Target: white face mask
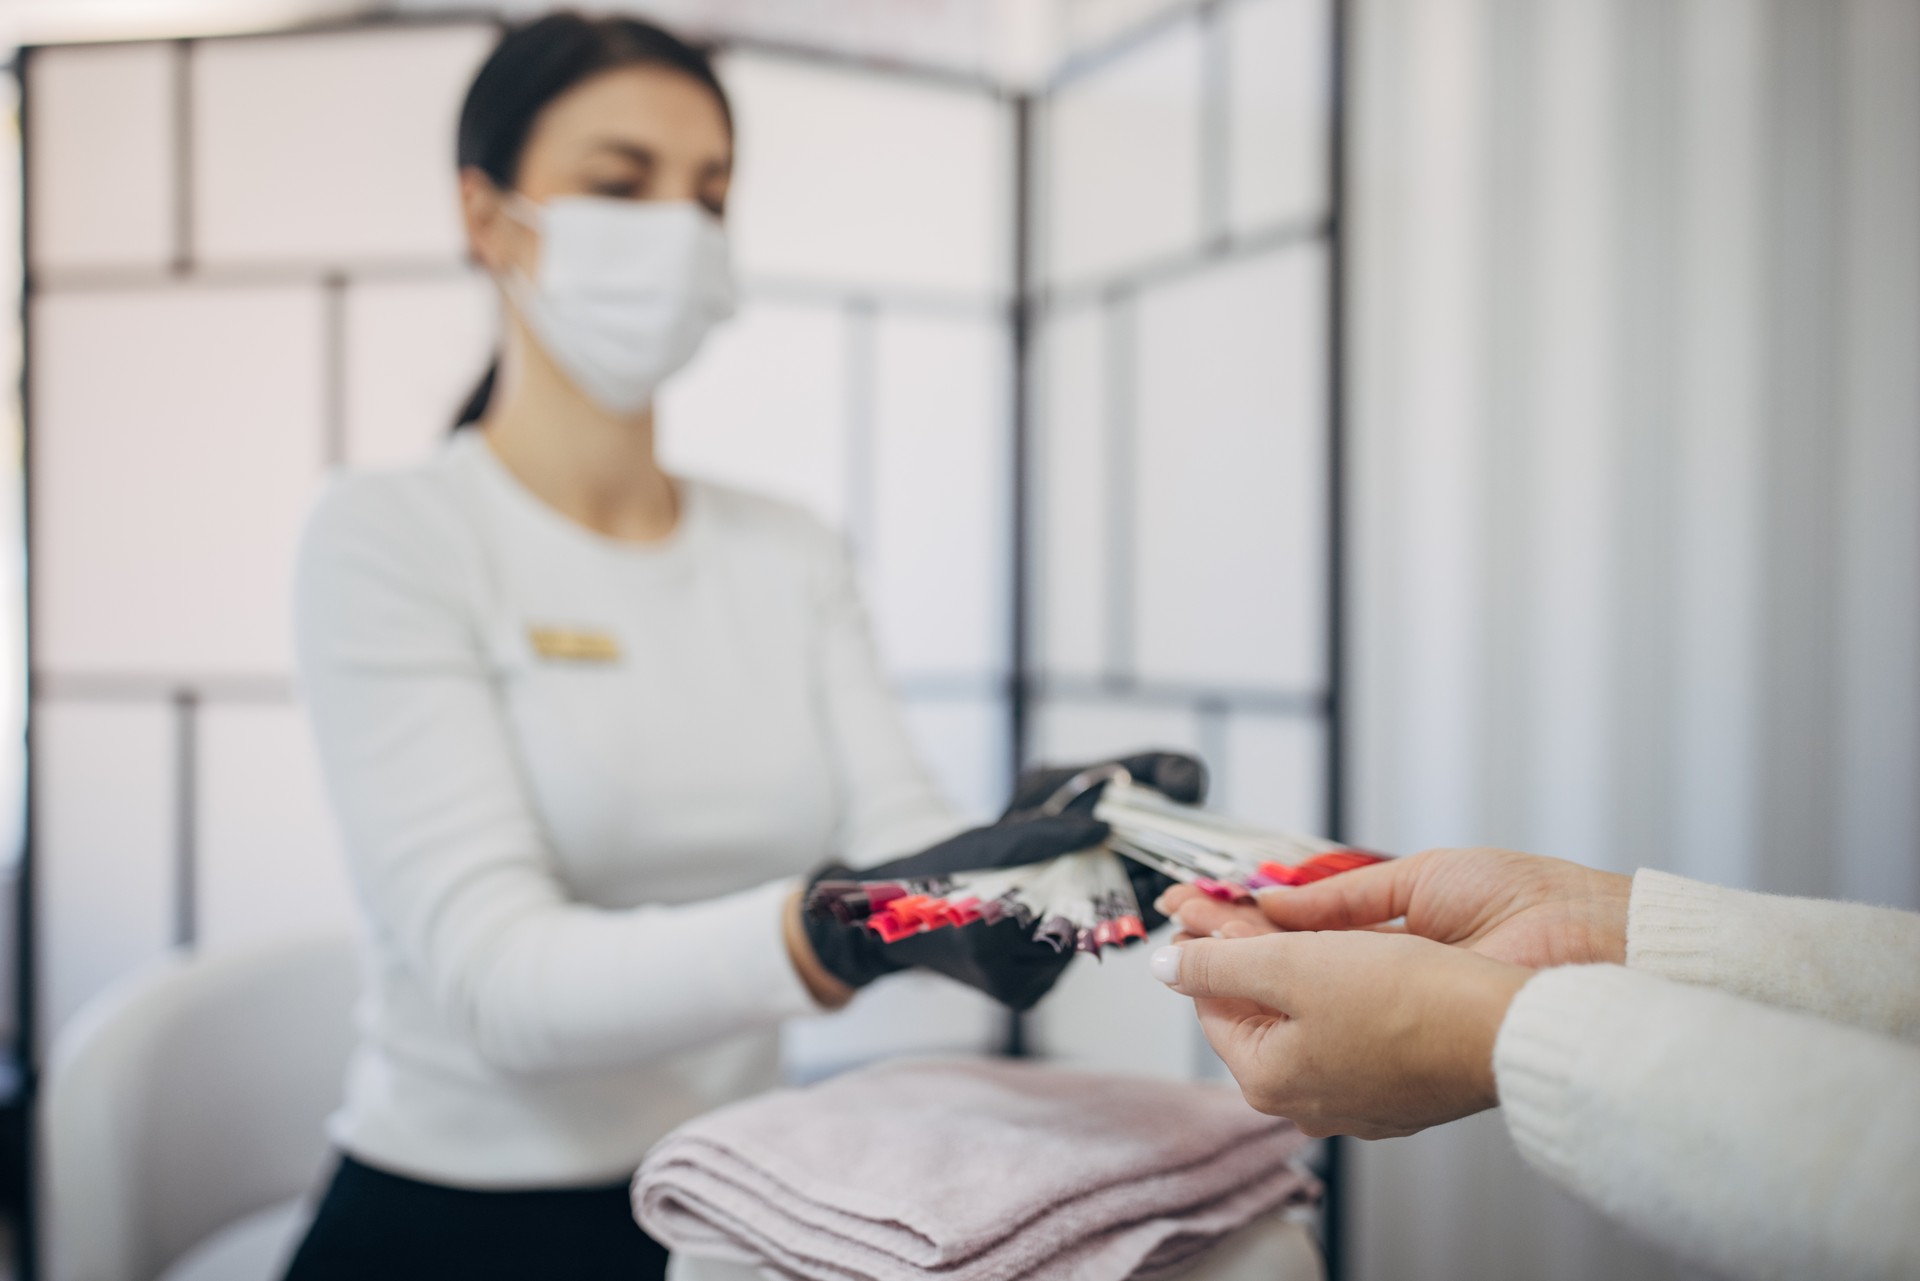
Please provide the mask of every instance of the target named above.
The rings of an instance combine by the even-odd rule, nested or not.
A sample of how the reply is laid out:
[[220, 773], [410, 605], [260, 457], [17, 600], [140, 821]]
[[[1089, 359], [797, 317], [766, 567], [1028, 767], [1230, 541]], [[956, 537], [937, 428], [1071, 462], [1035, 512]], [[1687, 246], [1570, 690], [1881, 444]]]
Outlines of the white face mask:
[[726, 236], [718, 220], [697, 203], [682, 201], [641, 202], [598, 197], [562, 196], [542, 205], [515, 194], [508, 207], [510, 215], [542, 233], [537, 284], [516, 270], [502, 283], [510, 299], [546, 351], [582, 392], [611, 413], [629, 416], [649, 404], [659, 384], [689, 361], [712, 326], [734, 314], [735, 297]]

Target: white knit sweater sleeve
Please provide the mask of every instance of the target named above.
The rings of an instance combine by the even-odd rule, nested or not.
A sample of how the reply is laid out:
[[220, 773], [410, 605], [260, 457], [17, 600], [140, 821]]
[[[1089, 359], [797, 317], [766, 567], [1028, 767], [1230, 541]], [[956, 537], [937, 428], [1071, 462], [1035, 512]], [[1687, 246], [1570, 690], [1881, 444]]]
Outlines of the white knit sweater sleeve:
[[1747, 1278], [1914, 1278], [1920, 1270], [1920, 1047], [1784, 1009], [1614, 966], [1578, 966], [1542, 971], [1520, 990], [1501, 1027], [1494, 1054], [1498, 1089], [1509, 1128], [1524, 1158], [1562, 1185], [1662, 1247], [1728, 1276]]
[[574, 901], [558, 879], [516, 758], [470, 610], [461, 607], [471, 570], [456, 551], [466, 534], [385, 490], [376, 478], [335, 485], [309, 522], [296, 577], [296, 626], [301, 682], [359, 897], [375, 933], [418, 974], [447, 1022], [463, 1028], [483, 1058], [508, 1072], [547, 1073], [627, 1065], [678, 1052], [815, 1008], [787, 958], [781, 926], [791, 882], [773, 882], [700, 903], [612, 910]]
[[1851, 903], [1784, 897], [1715, 886], [1644, 868], [1634, 878], [1629, 910], [1628, 966], [1688, 983], [1712, 987], [1777, 1006], [1810, 1013], [1920, 1042], [1920, 914]]

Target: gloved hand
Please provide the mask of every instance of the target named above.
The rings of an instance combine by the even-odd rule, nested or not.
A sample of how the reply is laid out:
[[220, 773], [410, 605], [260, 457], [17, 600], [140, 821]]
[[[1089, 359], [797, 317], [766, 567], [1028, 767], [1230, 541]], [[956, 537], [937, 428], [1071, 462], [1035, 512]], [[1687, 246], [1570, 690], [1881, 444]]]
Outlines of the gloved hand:
[[[1135, 782], [1156, 789], [1173, 801], [1197, 805], [1205, 800], [1209, 780], [1204, 763], [1194, 757], [1168, 751], [1150, 751], [1091, 765], [1064, 767], [1036, 766], [1020, 774], [1006, 816], [1039, 811], [1059, 789], [1077, 775], [1101, 764], [1117, 764], [1125, 768]], [[1153, 908], [1154, 901], [1176, 882], [1161, 874], [1123, 857], [1141, 912], [1143, 925], [1149, 930], [1157, 928], [1168, 919]], [[1066, 814], [1091, 814], [1106, 784], [1103, 780], [1089, 788], [1066, 807]]]
[[[888, 944], [860, 923], [804, 912], [802, 916], [807, 938], [823, 967], [850, 987], [859, 988], [884, 975], [916, 967], [936, 971], [979, 990], [1017, 1011], [1031, 1008], [1051, 987], [1075, 955], [1032, 938], [1032, 928], [1010, 918], [921, 933]], [[964, 832], [921, 853], [857, 872], [841, 865], [827, 865], [810, 877], [809, 888], [823, 880], [913, 880], [1040, 862], [1101, 844], [1109, 833], [1106, 825], [1081, 813], [1054, 817], [1016, 818]]]

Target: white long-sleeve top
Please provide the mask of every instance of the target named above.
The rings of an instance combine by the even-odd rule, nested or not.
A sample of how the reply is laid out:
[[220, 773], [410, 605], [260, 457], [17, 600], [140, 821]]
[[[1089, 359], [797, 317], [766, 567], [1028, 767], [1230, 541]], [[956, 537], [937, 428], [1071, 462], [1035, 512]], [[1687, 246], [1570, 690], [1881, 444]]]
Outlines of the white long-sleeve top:
[[1564, 1186], [1675, 1253], [1734, 1278], [1920, 1278], [1920, 913], [1728, 890], [1645, 869], [1636, 875], [1630, 903], [1627, 966], [1579, 966], [1543, 971], [1521, 988], [1502, 1025], [1494, 1051], [1497, 1083], [1508, 1127], [1525, 1159]]
[[796, 509], [708, 483], [684, 482], [681, 522], [669, 540], [640, 546], [599, 537], [544, 506], [470, 430], [413, 470], [343, 476], [309, 519], [297, 573], [296, 630], [300, 679], [364, 917], [368, 990], [335, 1140], [350, 1155], [398, 1173], [460, 1187], [574, 1186], [626, 1178], [652, 1142], [692, 1115], [775, 1083], [778, 1021], [813, 1008], [782, 943], [781, 912], [797, 875], [831, 856], [857, 864], [923, 847], [958, 826], [916, 762], [877, 669], [848, 565], [835, 538]]

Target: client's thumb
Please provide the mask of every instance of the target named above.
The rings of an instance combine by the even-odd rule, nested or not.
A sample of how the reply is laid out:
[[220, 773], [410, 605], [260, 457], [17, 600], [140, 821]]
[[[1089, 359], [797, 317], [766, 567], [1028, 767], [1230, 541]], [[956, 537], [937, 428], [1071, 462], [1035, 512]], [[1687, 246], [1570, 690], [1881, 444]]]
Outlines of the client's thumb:
[[1283, 983], [1286, 966], [1284, 949], [1273, 946], [1289, 942], [1283, 936], [1269, 935], [1256, 938], [1236, 939], [1203, 939], [1161, 948], [1149, 960], [1152, 975], [1181, 994], [1196, 998], [1251, 999], [1278, 1009], [1276, 995]]

